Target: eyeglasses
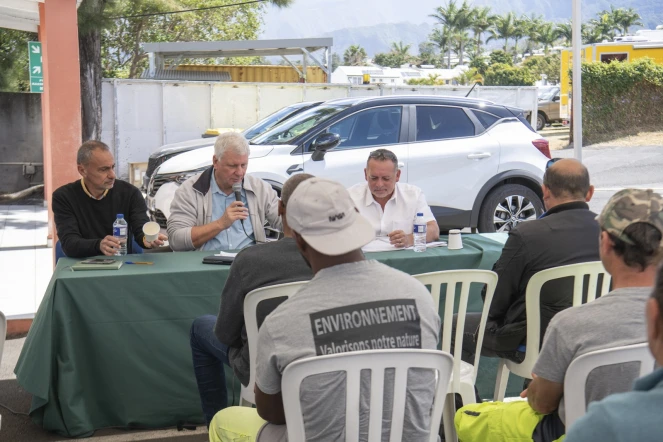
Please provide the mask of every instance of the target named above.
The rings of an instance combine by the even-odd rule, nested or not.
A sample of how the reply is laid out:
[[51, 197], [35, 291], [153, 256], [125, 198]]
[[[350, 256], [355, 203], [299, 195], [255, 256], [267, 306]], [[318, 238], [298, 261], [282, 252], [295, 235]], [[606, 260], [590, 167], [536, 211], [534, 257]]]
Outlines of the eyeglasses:
[[563, 158], [553, 158], [549, 160], [546, 165], [546, 171], [549, 168], [558, 161], [562, 159]]

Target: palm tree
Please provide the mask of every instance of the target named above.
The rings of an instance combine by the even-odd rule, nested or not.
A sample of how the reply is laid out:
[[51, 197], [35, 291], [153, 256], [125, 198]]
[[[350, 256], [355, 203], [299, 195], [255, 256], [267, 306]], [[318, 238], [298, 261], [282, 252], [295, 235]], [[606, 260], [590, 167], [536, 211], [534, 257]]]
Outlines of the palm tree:
[[602, 30], [590, 25], [583, 24], [581, 28], [582, 42], [584, 44], [593, 44], [602, 42], [605, 38], [605, 36], [602, 32]]
[[451, 34], [448, 27], [445, 26], [441, 29], [434, 29], [432, 33], [429, 38], [440, 50], [441, 54], [447, 54], [447, 68], [450, 69], [451, 67]]
[[514, 12], [510, 12], [503, 16], [497, 16], [495, 20], [495, 25], [490, 31], [490, 36], [486, 41], [504, 39], [504, 51], [508, 52], [508, 40], [514, 37], [516, 33], [516, 28], [515, 24], [516, 18]]
[[451, 44], [455, 53], [459, 55], [459, 65], [463, 65], [464, 56], [463, 56], [465, 48], [472, 43], [473, 40], [470, 37], [468, 31], [457, 30], [451, 34]]
[[437, 7], [434, 14], [430, 14], [429, 16], [437, 20], [439, 24], [443, 25], [443, 27], [454, 28], [456, 24], [456, 17], [458, 13], [459, 9], [457, 5], [455, 0], [450, 0], [446, 7], [444, 6]]
[[546, 22], [540, 29], [538, 33], [538, 37], [537, 42], [542, 44], [544, 48], [544, 54], [548, 55], [549, 50], [559, 38], [559, 33], [553, 24], [554, 23]]
[[533, 14], [530, 16], [522, 16], [523, 25], [525, 32], [524, 33], [528, 40], [526, 45], [525, 52], [531, 53], [539, 37], [539, 30], [543, 23], [543, 17]]
[[471, 28], [474, 34], [475, 44], [475, 50], [480, 53], [482, 41], [482, 35], [492, 27], [495, 19], [495, 16], [491, 14], [491, 11], [489, 7], [478, 7], [473, 10]]
[[610, 14], [612, 15], [612, 21], [619, 29], [622, 33], [624, 35], [628, 34], [628, 31], [631, 26], [643, 26], [643, 24], [640, 20], [641, 18], [639, 14], [632, 8], [625, 9], [621, 8], [615, 9], [611, 4], [610, 8], [611, 8]]
[[343, 60], [345, 65], [352, 66], [363, 66], [367, 55], [364, 49], [359, 45], [352, 45], [348, 47], [344, 53]]
[[526, 36], [528, 32], [528, 17], [524, 15], [514, 20], [514, 27], [515, 27], [513, 36], [514, 40], [514, 60], [515, 62], [519, 53], [518, 46], [519, 40]]
[[[467, 0], [463, 0], [463, 3], [459, 6], [457, 5], [456, 0], [450, 0], [447, 5], [436, 8], [435, 13], [429, 16], [435, 19], [444, 27], [448, 28], [451, 33], [461, 32], [462, 33], [470, 29], [472, 24], [473, 9]], [[463, 58], [464, 44], [459, 45], [459, 64], [463, 64]]]
[[563, 23], [557, 24], [557, 29], [559, 37], [560, 38], [564, 39], [566, 44], [570, 46], [572, 43], [572, 26], [571, 22], [566, 22], [568, 23]]
[[391, 51], [395, 54], [404, 58], [408, 58], [410, 57], [409, 50], [411, 46], [410, 44], [404, 45], [402, 41], [397, 42], [399, 43], [393, 42], [392, 41], [391, 47]]
[[614, 40], [616, 33], [620, 28], [616, 25], [610, 12], [606, 11], [602, 11], [602, 12], [598, 14], [598, 18], [589, 20], [589, 25], [594, 28], [595, 32], [600, 33], [603, 39]]

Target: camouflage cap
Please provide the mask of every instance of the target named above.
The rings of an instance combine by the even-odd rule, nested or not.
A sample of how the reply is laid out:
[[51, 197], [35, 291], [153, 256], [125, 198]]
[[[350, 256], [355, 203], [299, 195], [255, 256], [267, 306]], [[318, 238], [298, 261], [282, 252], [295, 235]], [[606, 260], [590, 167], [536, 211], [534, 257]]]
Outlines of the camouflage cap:
[[[646, 223], [657, 229], [663, 237], [663, 197], [659, 194], [650, 189], [625, 189], [616, 193], [608, 202], [599, 216], [596, 218], [601, 228], [628, 244], [634, 245], [632, 240], [627, 235], [623, 233], [626, 228], [633, 224], [640, 223]], [[663, 239], [659, 247], [663, 249]]]

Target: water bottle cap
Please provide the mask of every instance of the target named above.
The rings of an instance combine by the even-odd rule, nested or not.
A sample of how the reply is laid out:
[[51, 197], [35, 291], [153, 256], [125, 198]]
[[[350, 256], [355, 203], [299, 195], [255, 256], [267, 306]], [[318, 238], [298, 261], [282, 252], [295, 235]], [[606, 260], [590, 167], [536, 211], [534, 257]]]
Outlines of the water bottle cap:
[[119, 219], [123, 219], [124, 217], [124, 215], [122, 214], [117, 214], [117, 218]]
[[423, 213], [417, 213], [417, 216], [423, 216]]

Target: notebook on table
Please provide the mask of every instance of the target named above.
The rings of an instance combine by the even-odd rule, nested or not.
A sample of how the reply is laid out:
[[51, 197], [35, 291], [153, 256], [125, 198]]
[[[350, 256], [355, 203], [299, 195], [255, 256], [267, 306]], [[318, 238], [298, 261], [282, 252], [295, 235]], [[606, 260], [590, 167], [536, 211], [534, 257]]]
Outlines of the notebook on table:
[[118, 270], [122, 266], [124, 262], [120, 260], [116, 260], [112, 258], [91, 258], [79, 262], [71, 266], [72, 271], [95, 270]]

